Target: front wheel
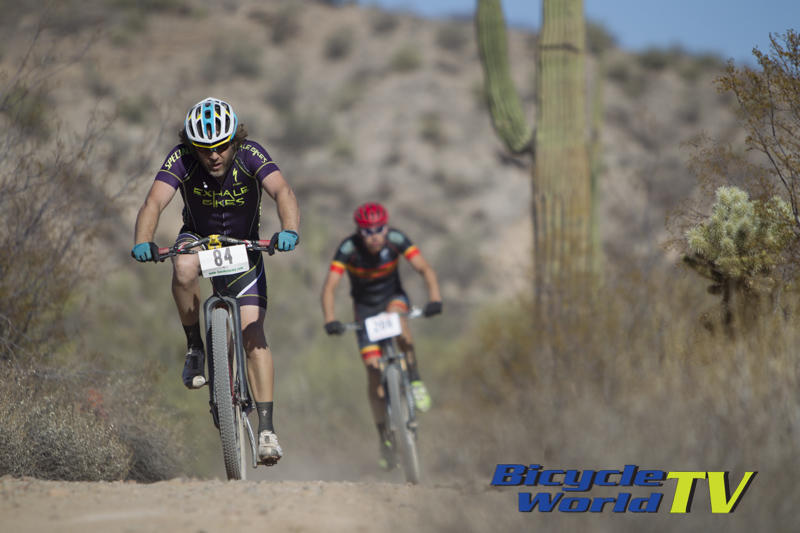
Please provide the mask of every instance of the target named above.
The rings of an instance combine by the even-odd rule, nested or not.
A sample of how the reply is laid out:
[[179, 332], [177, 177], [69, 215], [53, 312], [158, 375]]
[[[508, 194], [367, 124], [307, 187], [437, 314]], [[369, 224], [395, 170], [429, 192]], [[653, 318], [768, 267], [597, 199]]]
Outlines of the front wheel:
[[230, 356], [233, 336], [231, 331], [228, 311], [224, 308], [215, 308], [212, 312], [211, 320], [212, 354], [214, 373], [213, 379], [214, 395], [218, 417], [225, 469], [229, 480], [245, 479], [246, 471], [244, 467], [245, 456], [244, 452], [243, 427], [243, 414], [239, 405], [234, 403], [233, 386], [233, 378], [237, 372]]
[[407, 482], [415, 484], [419, 483], [420, 471], [415, 435], [409, 427], [410, 418], [406, 395], [402, 390], [402, 374], [397, 364], [390, 364], [385, 375], [388, 392], [388, 402], [390, 421], [400, 455]]

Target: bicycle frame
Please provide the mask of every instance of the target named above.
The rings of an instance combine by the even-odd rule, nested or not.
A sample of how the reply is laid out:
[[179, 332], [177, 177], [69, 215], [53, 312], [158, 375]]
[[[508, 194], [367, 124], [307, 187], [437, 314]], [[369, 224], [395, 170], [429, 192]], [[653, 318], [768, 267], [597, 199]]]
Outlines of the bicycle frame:
[[[381, 387], [384, 393], [384, 398], [387, 424], [400, 451], [401, 464], [408, 482], [415, 484], [419, 482], [420, 470], [418, 454], [416, 446], [417, 432], [416, 409], [411, 390], [404, 353], [397, 348], [395, 343], [400, 334], [395, 335], [376, 341], [381, 350], [380, 364], [381, 374]], [[345, 324], [345, 329], [358, 330], [366, 328], [366, 320]], [[408, 313], [402, 314], [409, 319], [416, 318], [423, 315], [421, 309], [415, 308]]]
[[[234, 395], [234, 401], [241, 405], [243, 414], [243, 420], [248, 433], [251, 449], [252, 468], [257, 468], [257, 447], [254, 433], [247, 414], [254, 408], [253, 400], [250, 394], [247, 372], [246, 357], [241, 336], [241, 320], [239, 304], [235, 298], [213, 294], [204, 302], [204, 329], [206, 333], [206, 339], [211, 339], [211, 326], [209, 317], [214, 308], [223, 307], [227, 309], [230, 323], [230, 328], [233, 333], [234, 361], [238, 370], [237, 374], [241, 378], [232, 384], [232, 388]], [[208, 363], [210, 384], [209, 389], [209, 402], [212, 407], [211, 411], [215, 426], [219, 427], [218, 415], [216, 409], [217, 401], [213, 384], [214, 374], [212, 358], [209, 352], [206, 358]], [[207, 344], [206, 350], [211, 350], [208, 342]]]
[[[223, 457], [229, 479], [245, 479], [245, 440], [249, 441], [253, 468], [257, 467], [258, 459], [256, 438], [247, 415], [255, 407], [250, 392], [247, 373], [246, 356], [243, 345], [239, 302], [233, 297], [225, 296], [215, 291], [204, 303], [204, 325], [206, 336], [206, 357], [209, 373], [209, 401], [214, 424], [220, 431], [223, 447]], [[158, 262], [182, 254], [196, 254], [206, 245], [211, 249], [221, 248], [223, 244], [230, 245], [245, 245], [248, 251], [266, 252], [270, 255], [274, 255], [278, 232], [268, 241], [239, 239], [223, 235], [213, 235], [171, 247], [158, 249]], [[214, 340], [213, 323], [222, 324], [230, 332], [233, 351], [226, 334]], [[226, 361], [224, 371], [215, 368], [214, 353]], [[219, 407], [225, 405], [225, 423], [221, 423]], [[218, 375], [227, 376], [231, 381], [224, 385], [224, 381], [216, 382]], [[219, 394], [231, 395], [230, 400], [215, 397]], [[224, 310], [225, 316], [221, 315], [217, 310]], [[247, 438], [242, 434], [246, 427]], [[232, 409], [233, 413], [228, 413], [227, 409]], [[223, 353], [227, 346], [227, 353]]]

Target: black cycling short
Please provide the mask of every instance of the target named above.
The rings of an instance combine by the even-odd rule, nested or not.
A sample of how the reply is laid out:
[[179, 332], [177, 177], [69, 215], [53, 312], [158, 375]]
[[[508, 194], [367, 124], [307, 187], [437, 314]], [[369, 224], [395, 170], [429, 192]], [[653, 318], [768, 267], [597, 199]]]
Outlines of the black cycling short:
[[[258, 251], [249, 251], [248, 256], [251, 268], [244, 272], [235, 274], [218, 276], [211, 278], [212, 287], [215, 293], [220, 295], [234, 297], [238, 300], [240, 305], [256, 305], [264, 309], [267, 309], [267, 284], [262, 253]], [[176, 239], [176, 244], [188, 242], [199, 239], [199, 235], [183, 230]]]
[[[393, 295], [378, 305], [364, 305], [354, 301], [354, 313], [356, 321], [361, 321], [385, 311], [390, 305], [395, 306], [399, 304], [404, 307], [403, 311], [408, 311], [410, 304], [408, 297], [404, 292]], [[360, 352], [364, 360], [370, 359], [374, 357], [380, 357], [381, 353], [378, 345], [370, 341], [367, 337], [365, 329], [356, 330], [357, 339]]]

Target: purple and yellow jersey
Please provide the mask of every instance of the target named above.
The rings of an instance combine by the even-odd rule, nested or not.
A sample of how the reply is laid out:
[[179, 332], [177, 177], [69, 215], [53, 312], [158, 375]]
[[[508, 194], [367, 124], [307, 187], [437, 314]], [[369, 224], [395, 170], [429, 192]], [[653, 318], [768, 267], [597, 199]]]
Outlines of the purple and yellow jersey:
[[221, 184], [207, 173], [205, 169], [186, 146], [178, 145], [172, 150], [154, 179], [163, 182], [180, 191], [184, 202], [183, 217], [184, 225], [182, 231], [188, 231], [203, 236], [218, 234], [244, 239], [259, 239], [259, 227], [262, 189], [261, 185], [266, 176], [280, 169], [262, 146], [254, 141], [245, 140], [237, 151], [232, 164]]
[[342, 241], [330, 266], [330, 270], [340, 273], [347, 271], [351, 285], [351, 295], [356, 303], [369, 306], [381, 305], [396, 295], [405, 294], [401, 284], [398, 269], [399, 256], [404, 256], [409, 260], [421, 252], [413, 245], [406, 235], [398, 230], [390, 228], [387, 234], [386, 244], [376, 255], [369, 252], [358, 234], [354, 234]]

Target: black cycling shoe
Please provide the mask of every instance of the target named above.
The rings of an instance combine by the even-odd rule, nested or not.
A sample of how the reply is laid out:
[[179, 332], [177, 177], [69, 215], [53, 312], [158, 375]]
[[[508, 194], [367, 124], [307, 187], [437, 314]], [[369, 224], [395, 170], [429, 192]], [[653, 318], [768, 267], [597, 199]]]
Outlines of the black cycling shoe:
[[182, 375], [183, 382], [186, 387], [190, 389], [196, 389], [200, 388], [206, 384], [206, 379], [204, 375], [204, 369], [205, 355], [202, 349], [196, 348], [192, 348], [187, 353], [185, 357], [185, 363]]

